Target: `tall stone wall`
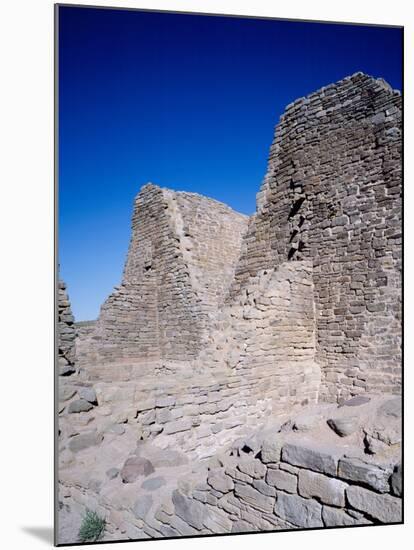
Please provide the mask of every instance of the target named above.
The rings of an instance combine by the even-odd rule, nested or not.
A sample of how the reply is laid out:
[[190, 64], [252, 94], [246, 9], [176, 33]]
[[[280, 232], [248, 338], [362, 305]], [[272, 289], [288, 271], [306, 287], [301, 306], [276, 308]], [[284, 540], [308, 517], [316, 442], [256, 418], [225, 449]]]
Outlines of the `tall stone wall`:
[[57, 328], [58, 346], [58, 370], [60, 375], [65, 376], [73, 374], [76, 370], [74, 366], [75, 360], [75, 339], [76, 335], [73, 316], [65, 282], [61, 280], [58, 283], [58, 324]]
[[192, 193], [177, 193], [149, 184], [144, 187], [136, 198], [132, 223], [132, 235], [121, 285], [111, 294], [102, 307], [94, 331], [78, 342], [78, 358], [84, 364], [112, 363], [118, 361], [137, 361], [149, 368], [158, 361], [188, 361], [197, 356], [207, 336], [211, 321], [228, 291], [239, 255], [243, 234], [247, 226], [247, 217], [233, 211], [224, 204]]
[[[136, 372], [139, 376], [178, 372], [196, 363], [198, 370], [235, 369], [254, 376], [257, 365], [279, 374], [290, 364], [295, 376], [313, 379], [309, 386], [299, 384], [304, 402], [316, 393], [323, 400], [338, 401], [363, 392], [400, 392], [401, 371], [401, 97], [383, 81], [358, 73], [289, 104], [277, 127], [270, 153], [268, 169], [257, 199], [257, 211], [250, 219], [213, 200], [190, 193], [179, 193], [146, 184], [136, 198], [132, 223], [132, 236], [121, 284], [104, 303], [93, 331], [81, 331], [77, 343], [77, 359], [101, 380], [111, 375], [127, 381]], [[291, 391], [280, 380], [280, 391]], [[276, 295], [266, 298], [273, 285]], [[297, 283], [301, 276], [308, 286]], [[104, 376], [105, 364], [111, 369]]]
[[308, 258], [312, 260], [315, 290], [317, 362], [321, 365], [323, 373], [321, 397], [333, 400], [365, 391], [399, 392], [401, 376], [401, 96], [383, 81], [358, 73], [335, 84], [330, 85], [288, 106], [278, 125], [270, 153], [268, 170], [258, 197], [257, 212], [251, 219], [228, 302], [232, 300], [257, 272], [285, 262]]

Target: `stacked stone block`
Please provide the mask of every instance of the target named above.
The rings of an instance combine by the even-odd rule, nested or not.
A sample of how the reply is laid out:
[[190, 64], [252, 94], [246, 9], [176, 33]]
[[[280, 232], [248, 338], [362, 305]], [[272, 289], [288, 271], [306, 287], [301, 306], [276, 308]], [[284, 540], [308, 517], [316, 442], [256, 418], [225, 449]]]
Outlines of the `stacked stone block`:
[[94, 332], [79, 342], [79, 358], [83, 364], [113, 363], [134, 360], [138, 363], [154, 363], [161, 360], [186, 361], [196, 357], [204, 344], [211, 321], [229, 288], [239, 254], [243, 234], [247, 225], [247, 217], [234, 212], [228, 207], [216, 201], [190, 193], [177, 193], [149, 184], [144, 187], [136, 198], [132, 223], [132, 235], [121, 285], [103, 304]]
[[376, 80], [360, 72], [294, 102], [288, 106], [279, 123], [270, 153], [268, 170], [258, 197], [257, 213], [251, 219], [229, 300], [242, 289], [256, 272], [284, 262], [307, 258], [312, 260], [315, 286], [317, 362], [321, 365], [323, 374], [321, 396], [329, 400], [344, 398], [366, 391], [399, 392], [401, 377], [401, 96], [380, 79]]
[[73, 374], [76, 370], [74, 365], [75, 361], [75, 341], [76, 333], [74, 323], [74, 317], [72, 313], [69, 299], [66, 287], [66, 283], [60, 280], [58, 283], [58, 301], [57, 305], [58, 309], [58, 324], [57, 328], [58, 348], [58, 366], [59, 374], [65, 376]]

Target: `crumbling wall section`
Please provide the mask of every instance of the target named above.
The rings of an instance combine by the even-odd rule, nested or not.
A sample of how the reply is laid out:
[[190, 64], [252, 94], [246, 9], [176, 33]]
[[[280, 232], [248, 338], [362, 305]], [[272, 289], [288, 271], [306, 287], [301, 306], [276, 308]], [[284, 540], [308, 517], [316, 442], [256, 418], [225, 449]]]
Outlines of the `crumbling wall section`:
[[161, 361], [187, 361], [195, 358], [201, 349], [209, 331], [210, 323], [230, 286], [248, 217], [234, 212], [228, 207], [216, 201], [190, 193], [177, 193], [149, 184], [142, 188], [136, 199], [132, 221], [132, 234], [122, 282], [103, 304], [95, 329], [86, 338], [79, 340], [79, 360], [89, 368], [102, 363], [137, 363], [137, 368]]
[[60, 375], [65, 376], [73, 374], [76, 370], [74, 365], [75, 361], [75, 340], [76, 334], [74, 324], [74, 316], [73, 316], [65, 282], [61, 280], [58, 283], [58, 325], [57, 329], [58, 345], [58, 371]]
[[322, 398], [335, 400], [366, 391], [399, 392], [401, 380], [401, 97], [383, 81], [358, 73], [339, 82], [328, 86], [288, 106], [278, 125], [270, 153], [268, 171], [258, 198], [257, 213], [251, 221], [248, 235], [228, 300], [240, 292], [256, 272], [287, 261], [311, 259], [313, 263], [317, 327], [317, 362], [321, 364], [323, 372]]

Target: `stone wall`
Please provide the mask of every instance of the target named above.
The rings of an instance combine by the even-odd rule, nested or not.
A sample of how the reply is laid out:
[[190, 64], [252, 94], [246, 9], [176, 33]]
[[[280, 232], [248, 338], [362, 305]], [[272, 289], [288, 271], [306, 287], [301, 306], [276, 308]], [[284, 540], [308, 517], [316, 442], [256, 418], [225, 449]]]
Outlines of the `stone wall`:
[[[97, 511], [107, 522], [104, 540], [137, 539], [310, 528], [402, 523], [401, 430], [401, 402], [399, 398], [377, 397], [371, 400], [365, 396], [354, 398], [339, 407], [334, 404], [306, 407], [296, 414], [270, 418], [268, 424], [247, 426], [243, 436], [220, 448], [209, 460], [197, 461], [185, 454], [178, 439], [175, 448], [161, 448], [158, 440], [136, 443], [133, 426], [119, 418], [116, 425], [104, 420], [102, 407], [80, 414], [75, 434], [61, 451], [62, 461], [60, 500], [62, 513], [80, 519], [86, 507]], [[81, 476], [73, 457], [79, 457], [80, 464], [88, 464], [88, 471]], [[60, 542], [75, 542], [74, 536], [62, 530]]]
[[58, 348], [58, 365], [59, 375], [66, 376], [73, 374], [76, 370], [74, 365], [75, 361], [75, 341], [76, 333], [74, 323], [74, 318], [72, 314], [69, 298], [67, 292], [66, 285], [61, 279], [58, 283], [58, 301], [57, 305], [58, 311], [58, 324], [57, 328]]
[[323, 376], [321, 397], [332, 401], [369, 390], [399, 392], [401, 379], [401, 96], [382, 81], [358, 73], [294, 102], [288, 106], [277, 127], [270, 153], [268, 170], [258, 197], [257, 213], [251, 218], [228, 302], [245, 287], [256, 272], [284, 262], [307, 258], [312, 260], [315, 286], [317, 362], [321, 365]]
[[95, 330], [84, 339], [80, 338], [78, 356], [81, 363], [90, 365], [121, 361], [136, 361], [148, 364], [161, 360], [186, 361], [197, 356], [206, 338], [210, 323], [229, 288], [239, 254], [243, 234], [247, 226], [247, 217], [234, 212], [224, 204], [192, 193], [177, 193], [149, 184], [142, 188], [135, 202], [132, 224], [132, 235], [121, 286], [116, 289], [102, 306]]

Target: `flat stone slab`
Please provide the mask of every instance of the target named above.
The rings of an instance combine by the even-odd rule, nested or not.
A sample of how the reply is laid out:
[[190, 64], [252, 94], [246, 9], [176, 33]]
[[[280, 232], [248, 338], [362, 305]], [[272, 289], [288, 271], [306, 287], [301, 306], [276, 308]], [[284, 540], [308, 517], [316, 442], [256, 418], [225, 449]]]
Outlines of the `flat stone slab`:
[[347, 500], [352, 507], [358, 510], [368, 514], [384, 524], [393, 523], [397, 523], [402, 521], [402, 502], [400, 498], [385, 494], [379, 494], [366, 488], [355, 486], [350, 486], [346, 491]]
[[73, 452], [78, 452], [89, 447], [94, 446], [100, 444], [103, 438], [102, 434], [100, 434], [95, 431], [91, 431], [83, 433], [74, 436], [69, 439], [68, 448]]
[[331, 454], [324, 448], [322, 449], [315, 445], [306, 442], [294, 444], [290, 443], [285, 444], [282, 449], [282, 461], [286, 462], [292, 465], [310, 469], [310, 470], [335, 476], [337, 471], [337, 458], [333, 453]]
[[243, 501], [250, 506], [255, 509], [264, 513], [271, 513], [273, 509], [274, 501], [274, 497], [270, 497], [263, 494], [249, 485], [247, 485], [240, 483], [235, 484], [234, 494]]
[[389, 480], [391, 473], [390, 471], [383, 469], [373, 464], [367, 463], [358, 458], [351, 458], [345, 457], [340, 459], [338, 465], [338, 477], [343, 479], [365, 484], [379, 492], [384, 493], [389, 491]]
[[87, 412], [93, 408], [93, 405], [89, 402], [83, 399], [73, 400], [69, 405], [68, 410], [69, 413], [74, 413]]
[[333, 506], [344, 507], [345, 505], [345, 490], [348, 486], [347, 484], [335, 478], [331, 478], [324, 475], [306, 470], [299, 471], [299, 479], [298, 488], [300, 495], [306, 498], [316, 498], [322, 502]]
[[172, 494], [172, 501], [174, 505], [175, 512], [180, 518], [191, 526], [200, 531], [203, 527], [205, 517], [208, 513], [208, 509], [198, 501], [190, 498], [184, 495], [178, 490], [174, 490]]
[[299, 527], [306, 527], [310, 528], [315, 527], [323, 527], [322, 516], [322, 506], [314, 500], [309, 499], [305, 499], [297, 495], [286, 494], [278, 491], [276, 503], [274, 507], [274, 513], [283, 519]]
[[360, 395], [352, 398], [346, 401], [342, 404], [341, 403], [340, 407], [348, 406], [346, 407], [353, 407], [363, 405], [368, 403], [372, 400], [369, 397]]

